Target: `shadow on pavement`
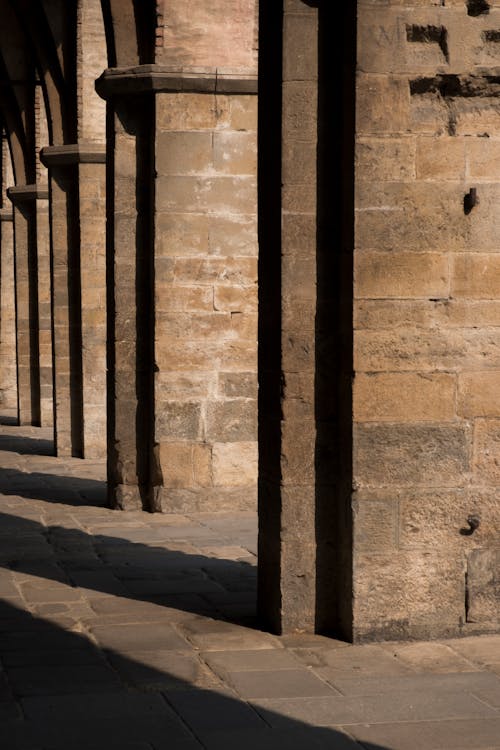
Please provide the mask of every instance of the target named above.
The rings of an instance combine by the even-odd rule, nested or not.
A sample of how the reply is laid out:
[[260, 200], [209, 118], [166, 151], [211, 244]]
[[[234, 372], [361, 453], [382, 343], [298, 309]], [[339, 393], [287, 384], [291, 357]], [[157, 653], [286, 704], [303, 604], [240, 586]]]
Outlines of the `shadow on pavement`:
[[17, 453], [21, 455], [35, 455], [54, 456], [54, 444], [53, 440], [37, 438], [22, 437], [6, 435], [0, 435], [0, 451], [7, 451]]
[[[188, 612], [255, 626], [256, 567], [246, 560], [230, 560], [182, 550], [192, 548], [199, 541], [196, 527], [162, 526], [152, 529], [130, 529], [129, 534], [156, 535], [159, 546], [128, 540], [117, 535], [91, 534], [81, 530], [53, 525], [47, 527], [35, 520], [0, 512], [0, 566], [61, 584], [115, 597], [147, 602]], [[206, 533], [210, 542], [210, 529], [204, 529]]]
[[[37, 618], [3, 600], [0, 604], [0, 657], [3, 669], [0, 673], [0, 745], [7, 750], [173, 750], [251, 750], [361, 750], [385, 750], [379, 745], [357, 743], [347, 735], [328, 726], [316, 727], [266, 707], [264, 701], [244, 700], [219, 683], [215, 675], [209, 672], [187, 641], [178, 634], [171, 650], [157, 655], [174, 665], [171, 671], [143, 664], [127, 655], [108, 648], [100, 648], [86, 636]], [[352, 705], [332, 689], [330, 718], [322, 723], [353, 724]], [[149, 650], [150, 662], [157, 657], [148, 644], [148, 626], [144, 623], [144, 650]], [[210, 687], [198, 687], [180, 676], [190, 669], [194, 682], [206, 682]]]
[[[13, 495], [27, 499], [40, 500], [47, 502], [76, 506], [92, 506], [105, 507], [107, 502], [106, 481], [69, 476], [63, 476], [40, 472], [25, 473], [16, 469], [0, 468], [0, 494], [7, 495]], [[23, 443], [27, 440], [23, 438]], [[44, 455], [52, 455], [48, 453]]]

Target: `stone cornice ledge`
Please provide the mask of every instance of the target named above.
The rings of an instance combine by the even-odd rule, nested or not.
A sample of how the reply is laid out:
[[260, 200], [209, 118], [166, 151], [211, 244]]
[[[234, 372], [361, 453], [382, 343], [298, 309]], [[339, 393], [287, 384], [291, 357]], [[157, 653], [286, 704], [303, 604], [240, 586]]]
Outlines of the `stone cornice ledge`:
[[95, 83], [96, 92], [104, 99], [120, 96], [134, 95], [148, 93], [201, 93], [224, 94], [257, 94], [258, 86], [258, 79], [257, 75], [241, 72], [228, 71], [220, 68], [187, 69], [175, 69], [170, 66], [155, 65], [151, 64], [128, 68], [112, 68], [105, 70]]
[[14, 186], [7, 189], [7, 197], [15, 204], [40, 199], [49, 199], [49, 193], [47, 187], [35, 183], [33, 184], [29, 184]]
[[3, 221], [9, 222], [13, 221], [13, 214], [11, 209], [7, 208], [4, 208], [0, 209], [0, 222], [5, 222]]
[[105, 144], [95, 143], [87, 144], [76, 144], [49, 146], [42, 148], [40, 152], [40, 159], [43, 165], [47, 167], [58, 166], [63, 166], [86, 163], [105, 163], [106, 159], [106, 148]]

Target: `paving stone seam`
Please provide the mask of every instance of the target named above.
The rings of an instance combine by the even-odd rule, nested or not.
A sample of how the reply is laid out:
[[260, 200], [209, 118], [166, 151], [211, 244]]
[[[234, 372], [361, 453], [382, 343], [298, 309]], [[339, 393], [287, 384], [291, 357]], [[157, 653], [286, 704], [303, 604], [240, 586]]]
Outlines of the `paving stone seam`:
[[496, 706], [495, 706], [490, 703], [485, 699], [477, 695], [473, 692], [469, 694], [479, 702], [495, 711], [496, 713], [500, 713], [500, 707]]

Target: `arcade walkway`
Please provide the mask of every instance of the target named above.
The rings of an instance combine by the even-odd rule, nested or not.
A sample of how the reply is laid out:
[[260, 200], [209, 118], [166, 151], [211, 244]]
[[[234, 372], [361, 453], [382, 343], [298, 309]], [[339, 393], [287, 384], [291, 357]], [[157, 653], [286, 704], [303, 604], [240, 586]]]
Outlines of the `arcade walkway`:
[[317, 636], [274, 637], [257, 629], [254, 615], [256, 532], [255, 518], [249, 514], [152, 515], [106, 509], [103, 462], [53, 458], [49, 431], [14, 426], [14, 418], [4, 414], [0, 428], [0, 743], [2, 750], [262, 750], [385, 750], [491, 750], [500, 748], [500, 635], [443, 642], [352, 646]]

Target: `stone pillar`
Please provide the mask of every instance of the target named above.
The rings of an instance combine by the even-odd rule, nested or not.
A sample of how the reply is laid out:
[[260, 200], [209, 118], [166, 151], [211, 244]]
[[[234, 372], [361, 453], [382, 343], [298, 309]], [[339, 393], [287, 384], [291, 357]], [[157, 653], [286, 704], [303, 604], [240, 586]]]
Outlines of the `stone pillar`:
[[[259, 182], [259, 610], [262, 618], [276, 632], [333, 632], [350, 638], [352, 626], [351, 458], [351, 384], [352, 375], [352, 185], [342, 163], [352, 166], [347, 114], [352, 107], [354, 65], [345, 40], [353, 37], [353, 11], [339, 8], [334, 36], [324, 4], [286, 0], [281, 4], [260, 4], [260, 105]], [[351, 104], [342, 101], [351, 82]]]
[[11, 186], [6, 193], [13, 204], [16, 305], [18, 406], [19, 425], [40, 425], [40, 364], [37, 249], [36, 224], [36, 198], [47, 199], [47, 192], [36, 185]]
[[0, 210], [0, 257], [1, 261], [0, 272], [0, 408], [17, 409], [16, 340], [15, 294], [14, 271], [14, 249], [13, 226], [13, 215], [11, 210], [5, 208]]
[[50, 254], [49, 202], [47, 198], [39, 198], [36, 203], [37, 252], [38, 270], [38, 296], [39, 330], [40, 382], [40, 416], [41, 426], [53, 426], [53, 401], [52, 344]]
[[176, 91], [176, 82], [165, 79], [164, 88], [156, 97], [155, 310], [155, 441], [159, 447], [163, 483], [160, 506], [165, 510], [187, 512], [197, 510], [254, 510], [256, 506], [257, 455], [257, 388], [256, 367], [257, 289], [256, 150], [257, 78], [251, 75], [225, 76], [215, 70], [196, 75], [179, 75], [178, 86], [191, 90]]
[[[38, 274], [39, 339], [40, 343], [40, 384], [41, 406], [41, 426], [53, 426], [54, 418], [53, 389], [53, 372], [51, 291], [51, 261], [49, 203], [48, 199], [38, 199], [36, 206]], [[48, 191], [48, 177], [46, 168], [40, 163], [39, 154], [41, 145], [48, 142], [48, 124], [43, 95], [42, 86], [36, 86], [34, 94], [35, 132], [36, 150], [37, 156], [35, 164], [36, 182]]]
[[[496, 76], [498, 8], [491, 2], [445, 3], [420, 5], [400, 0], [388, 5], [359, 3], [358, 32], [355, 300], [354, 457], [354, 617], [356, 638], [423, 639], [498, 630], [500, 601], [498, 549], [500, 534], [500, 258], [498, 251], [500, 200], [500, 121], [497, 108], [500, 86]], [[476, 517], [481, 520], [477, 529], [469, 522]]]
[[[108, 342], [116, 341], [110, 360], [115, 368], [109, 384], [114, 399], [110, 405], [110, 485], [115, 487], [114, 505], [133, 508], [140, 501], [151, 510], [243, 509], [255, 507], [256, 459], [256, 203], [255, 180], [256, 154], [256, 76], [229, 76], [208, 68], [199, 73], [172, 72], [170, 67], [157, 65], [128, 70], [107, 71], [98, 82], [98, 91], [109, 98], [114, 110], [114, 218], [107, 225], [114, 228], [114, 286]], [[156, 127], [141, 119], [146, 111]], [[137, 305], [135, 320], [129, 313]]]
[[153, 332], [153, 231], [154, 97], [139, 90], [135, 85], [136, 76], [121, 75], [118, 86], [110, 84], [105, 75], [96, 82], [97, 93], [108, 100], [107, 164], [108, 176], [107, 211], [108, 281], [107, 294], [108, 324], [107, 328], [108, 402], [107, 416], [108, 450], [108, 489], [110, 506], [122, 509], [157, 509], [156, 488], [160, 483], [155, 467], [155, 454], [153, 444], [153, 411], [154, 407], [153, 378], [154, 357]]
[[98, 144], [43, 147], [40, 160], [49, 168], [51, 195], [51, 217], [53, 296], [55, 438], [57, 455], [70, 455], [84, 457], [102, 457], [105, 452], [105, 423], [106, 401], [105, 378], [105, 170], [105, 148]]
[[[272, 119], [259, 157], [263, 168], [267, 155], [271, 160], [266, 177], [262, 168], [260, 201], [261, 221], [260, 234], [259, 409], [259, 612], [275, 632], [314, 631], [316, 594], [315, 505], [315, 443], [316, 437], [314, 389], [316, 278], [316, 214], [317, 10], [296, 2], [298, 13], [285, 13], [283, 45], [283, 76], [280, 63], [266, 66], [271, 78], [262, 81], [260, 109], [262, 126], [263, 112], [271, 105]], [[262, 11], [266, 24], [265, 31], [279, 45], [279, 12]], [[291, 44], [298, 39], [304, 44], [296, 58], [297, 69], [291, 71]], [[271, 39], [262, 35], [262, 55], [271, 57]]]

